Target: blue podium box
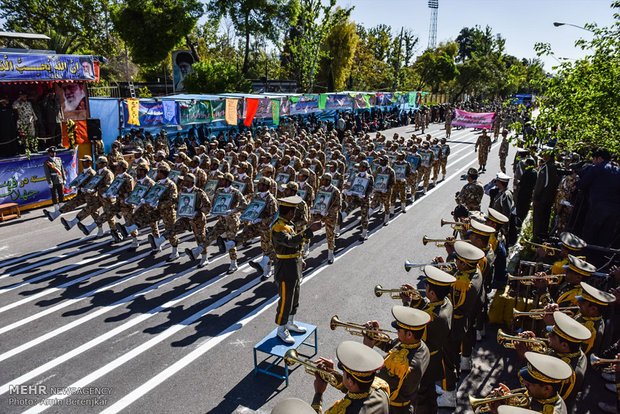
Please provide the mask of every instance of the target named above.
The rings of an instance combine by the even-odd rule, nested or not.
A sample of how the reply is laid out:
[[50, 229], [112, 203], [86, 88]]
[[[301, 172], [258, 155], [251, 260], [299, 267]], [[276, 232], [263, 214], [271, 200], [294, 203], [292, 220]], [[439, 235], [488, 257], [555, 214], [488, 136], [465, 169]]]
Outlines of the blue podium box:
[[[282, 361], [286, 352], [291, 349], [297, 350], [302, 345], [309, 347], [313, 349], [313, 353], [309, 355], [304, 354], [300, 352], [300, 355], [309, 358], [317, 354], [318, 349], [317, 334], [317, 327], [312, 325], [296, 321], [295, 323], [301, 327], [307, 328], [304, 334], [290, 333], [296, 343], [289, 345], [284, 344], [277, 336], [277, 328], [272, 331], [254, 346], [253, 355], [254, 353], [254, 375], [260, 372], [286, 381], [286, 386], [288, 386], [288, 380], [289, 370], [286, 363], [284, 363], [284, 375], [277, 374], [271, 370]], [[266, 368], [259, 368], [258, 353], [259, 352], [269, 355], [264, 359], [259, 362], [264, 362], [272, 357], [276, 359], [269, 363]], [[308, 339], [313, 335], [313, 342], [308, 342]]]

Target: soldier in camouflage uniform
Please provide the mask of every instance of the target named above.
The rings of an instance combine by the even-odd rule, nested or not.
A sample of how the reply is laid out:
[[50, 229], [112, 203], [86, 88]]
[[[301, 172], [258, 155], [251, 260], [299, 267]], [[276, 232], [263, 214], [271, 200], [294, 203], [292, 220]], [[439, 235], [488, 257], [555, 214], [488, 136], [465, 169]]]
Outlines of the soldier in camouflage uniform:
[[411, 194], [413, 199], [415, 199], [420, 179], [420, 175], [419, 168], [421, 160], [421, 157], [418, 153], [418, 147], [414, 144], [411, 148], [411, 155], [407, 158], [408, 162], [411, 167], [411, 171], [407, 178], [407, 183], [410, 189]]
[[275, 256], [271, 242], [271, 233], [270, 226], [275, 218], [277, 210], [277, 202], [274, 196], [269, 190], [271, 186], [271, 181], [266, 177], [261, 177], [258, 182], [257, 187], [257, 193], [253, 199], [267, 202], [259, 216], [251, 221], [244, 221], [244, 228], [241, 234], [230, 240], [225, 241], [219, 236], [217, 240], [221, 251], [228, 251], [260, 235], [260, 243], [263, 256], [259, 262], [250, 262], [251, 266], [261, 273], [263, 279], [268, 278], [271, 272], [271, 267], [275, 259]]
[[475, 152], [478, 152], [478, 157], [479, 167], [478, 171], [486, 171], [486, 166], [488, 155], [490, 151], [492, 143], [490, 136], [487, 135], [487, 130], [485, 127], [482, 131], [482, 135], [479, 136], [475, 144]]
[[309, 180], [310, 175], [312, 171], [306, 168], [302, 168], [299, 173], [297, 178], [298, 180], [299, 190], [307, 192], [305, 196], [301, 198], [309, 205], [313, 205], [315, 193], [314, 189]]
[[[229, 209], [226, 213], [218, 215], [218, 219], [215, 225], [208, 230], [203, 247], [204, 254], [198, 266], [201, 267], [209, 263], [206, 259], [207, 247], [220, 236], [224, 233], [229, 241], [234, 239], [239, 229], [240, 222], [239, 219], [240, 214], [239, 211], [244, 210], [247, 206], [246, 200], [242, 193], [231, 185], [234, 180], [232, 173], [225, 173], [220, 182], [220, 188], [215, 192], [214, 200], [217, 200], [218, 194], [222, 193], [227, 194], [233, 194]], [[232, 274], [238, 269], [237, 262], [237, 252], [235, 246], [229, 250], [229, 255], [231, 262], [227, 273]], [[214, 202], [214, 205], [218, 203]]]
[[465, 206], [470, 211], [480, 211], [481, 207], [481, 203], [484, 193], [484, 187], [477, 181], [478, 175], [478, 171], [474, 168], [469, 168], [467, 175], [467, 179], [468, 183], [463, 187], [461, 191], [457, 193], [456, 202]]
[[[101, 156], [97, 160], [97, 172], [96, 176], [101, 176], [100, 180], [94, 189], [90, 189], [86, 191], [93, 197], [88, 200], [86, 205], [73, 220], [68, 221], [61, 217], [61, 222], [67, 231], [76, 225], [90, 215], [96, 221], [99, 215], [98, 210], [102, 205], [102, 196], [108, 188], [114, 177], [113, 173], [107, 168], [108, 162], [106, 157]], [[98, 230], [97, 237], [101, 237], [103, 234], [103, 230], [100, 226]]]
[[439, 159], [440, 157], [440, 164], [442, 176], [442, 180], [445, 180], [447, 163], [448, 157], [450, 154], [450, 147], [447, 143], [447, 142], [446, 138], [442, 138], [441, 141], [440, 146], [440, 150], [441, 148]]
[[76, 196], [61, 206], [58, 210], [51, 212], [45, 209], [42, 211], [50, 221], [54, 220], [60, 215], [69, 212], [85, 203], [93, 197], [83, 190], [84, 185], [97, 173], [92, 168], [92, 158], [86, 154], [81, 160], [83, 170], [81, 174], [86, 174], [90, 176], [89, 178], [85, 180], [76, 188], [77, 192]]
[[418, 178], [421, 182], [423, 179], [423, 193], [426, 194], [429, 185], [431, 169], [434, 159], [434, 153], [430, 149], [430, 145], [428, 141], [424, 141], [422, 144], [422, 148], [419, 154], [421, 158], [418, 168]]
[[[157, 171], [157, 184], [165, 186], [165, 190], [161, 195], [154, 209], [149, 210], [151, 216], [144, 219], [144, 224], [149, 223], [156, 223], [160, 220], [163, 221], [165, 231], [169, 233], [174, 227], [176, 220], [176, 206], [178, 199], [178, 192], [176, 184], [169, 178], [170, 169], [166, 164], [161, 164]], [[164, 236], [156, 237], [152, 234], [148, 237], [154, 254], [161, 251], [161, 245], [165, 240]]]
[[350, 190], [346, 190], [347, 198], [347, 207], [341, 214], [343, 222], [345, 220], [347, 215], [351, 213], [354, 208], [358, 206], [360, 207], [362, 233], [359, 239], [360, 241], [364, 241], [368, 238], [367, 233], [370, 202], [370, 195], [372, 194], [374, 187], [374, 177], [368, 172], [369, 166], [368, 162], [365, 160], [357, 164], [358, 169], [358, 173], [354, 175], [352, 182], [354, 183], [356, 178], [363, 178], [368, 179], [368, 184], [364, 196], [361, 197], [352, 193], [351, 191], [356, 189], [354, 184]]
[[342, 207], [342, 198], [340, 190], [332, 184], [333, 176], [329, 173], [325, 173], [321, 179], [320, 184], [320, 191], [331, 192], [332, 196], [326, 214], [324, 215], [316, 211], [313, 216], [313, 221], [322, 221], [325, 226], [327, 246], [328, 246], [328, 263], [331, 264], [334, 262], [334, 253], [336, 237], [336, 229]]
[[191, 159], [189, 171], [188, 172], [194, 175], [195, 179], [195, 186], [200, 189], [204, 189], [207, 179], [207, 175], [205, 171], [200, 167], [201, 161], [200, 157], [197, 155]]
[[[384, 221], [383, 225], [387, 227], [390, 217], [390, 215], [394, 213], [394, 209], [391, 205], [391, 197], [392, 191], [395, 181], [395, 174], [393, 169], [388, 164], [389, 160], [388, 156], [384, 155], [379, 159], [379, 165], [374, 174], [375, 184], [374, 200], [379, 204], [383, 204], [384, 208]], [[378, 190], [378, 175], [387, 175], [387, 186], [386, 190]]]
[[393, 165], [395, 174], [395, 182], [392, 191], [391, 202], [393, 210], [396, 201], [397, 195], [401, 202], [401, 212], [406, 214], [406, 203], [407, 199], [406, 196], [407, 178], [411, 173], [411, 168], [409, 163], [405, 159], [405, 155], [402, 151], [397, 153], [397, 158]]
[[508, 131], [504, 129], [503, 131], [502, 129], [502, 141], [500, 144], [498, 155], [499, 155], [500, 163], [500, 168], [503, 173], [506, 173], [506, 159], [508, 155], [509, 149], [509, 144], [507, 140]]
[[[436, 186], [440, 170], [440, 163], [441, 147], [440, 147], [437, 139], [433, 139], [430, 149], [433, 153], [432, 169], [433, 181], [433, 185]], [[431, 135], [427, 135], [428, 138]]]
[[[153, 208], [146, 204], [142, 204], [136, 207], [132, 204], [127, 203], [125, 199], [125, 202], [121, 203], [121, 213], [125, 221], [125, 225], [124, 226], [117, 223], [117, 229], [122, 236], [126, 239], [130, 234], [132, 238], [132, 246], [135, 250], [139, 246], [139, 242], [137, 238], [138, 234], [138, 225], [135, 224], [134, 218], [146, 215], [146, 213]], [[149, 164], [143, 163], [136, 168], [136, 173], [135, 186], [139, 185], [147, 187], [147, 191], [156, 183], [148, 176]], [[152, 233], [155, 237], [159, 237], [159, 231], [157, 225], [157, 221], [153, 223], [147, 223], [151, 226]], [[143, 221], [138, 218], [139, 223]]]
[[189, 230], [192, 230], [198, 247], [192, 250], [186, 249], [189, 257], [195, 257], [202, 252], [202, 248], [206, 235], [205, 229], [206, 225], [206, 216], [209, 212], [211, 208], [211, 204], [207, 196], [203, 190], [195, 186], [196, 177], [192, 174], [188, 172], [183, 178], [182, 184], [179, 187], [180, 191], [179, 198], [180, 200], [188, 194], [195, 194], [194, 213], [192, 217], [183, 216], [178, 219], [171, 230], [168, 235], [168, 239], [172, 247], [172, 252], [167, 261], [171, 261], [175, 260], [179, 257], [178, 250], [179, 239], [177, 235]]
[[121, 151], [122, 147], [122, 144], [118, 141], [114, 141], [112, 144], [112, 148], [110, 154], [109, 153], [107, 157], [111, 168], [115, 168], [116, 166], [119, 162], [124, 160], [124, 157]]

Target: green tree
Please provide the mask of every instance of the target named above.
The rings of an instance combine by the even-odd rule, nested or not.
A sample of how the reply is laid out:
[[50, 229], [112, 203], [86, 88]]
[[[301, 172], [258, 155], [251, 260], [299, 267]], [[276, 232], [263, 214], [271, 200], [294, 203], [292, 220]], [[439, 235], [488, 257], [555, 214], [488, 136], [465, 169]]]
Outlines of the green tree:
[[203, 13], [203, 8], [199, 0], [128, 0], [114, 8], [112, 15], [115, 29], [131, 51], [133, 61], [138, 64], [151, 67], [160, 64], [178, 44], [182, 42], [193, 29]]
[[[617, 83], [620, 75], [620, 2], [616, 1], [612, 3], [615, 21], [612, 26], [600, 28], [595, 25], [586, 25], [587, 29], [594, 31], [592, 41], [578, 40], [575, 45], [587, 51], [587, 56], [574, 62], [564, 61], [557, 66], [555, 75], [545, 80], [546, 91], [540, 102], [540, 112], [535, 121], [538, 137], [543, 140], [555, 138], [560, 148], [583, 152], [598, 147], [606, 148], [615, 154], [620, 153], [620, 140], [617, 135], [620, 130], [620, 90]], [[547, 46], [538, 44], [537, 49], [540, 54], [554, 54]]]
[[187, 75], [184, 79], [184, 86], [188, 93], [199, 93], [250, 92], [251, 88], [251, 82], [244, 77], [234, 64], [227, 62], [211, 60], [207, 61], [201, 61], [196, 63], [192, 66], [193, 72]]
[[348, 20], [333, 27], [323, 45], [324, 57], [321, 61], [321, 70], [318, 78], [326, 82], [328, 91], [339, 91], [344, 89], [351, 70], [356, 49], [359, 40], [354, 22]]
[[275, 43], [279, 42], [282, 29], [291, 21], [296, 20], [299, 10], [297, 0], [213, 0], [207, 6], [207, 10], [212, 18], [219, 20], [222, 16], [228, 16], [232, 21], [239, 36], [244, 38], [244, 56], [242, 72], [246, 75], [249, 69], [249, 58], [252, 38], [265, 38]]
[[438, 92], [441, 84], [453, 80], [458, 73], [455, 63], [455, 58], [457, 50], [457, 45], [453, 42], [442, 44], [435, 49], [428, 49], [417, 59], [413, 67], [418, 76], [418, 82], [415, 89], [421, 90], [428, 86], [434, 93]]

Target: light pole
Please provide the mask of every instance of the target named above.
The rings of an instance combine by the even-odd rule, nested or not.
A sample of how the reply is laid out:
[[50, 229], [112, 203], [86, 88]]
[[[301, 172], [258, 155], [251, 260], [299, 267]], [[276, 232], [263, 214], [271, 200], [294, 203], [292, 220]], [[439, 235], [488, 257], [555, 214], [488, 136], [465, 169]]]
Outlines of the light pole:
[[593, 32], [595, 32], [594, 31], [581, 26], [569, 23], [561, 22], [553, 22], [553, 25], [556, 27], [564, 26], [565, 25], [575, 27], [586, 31]]

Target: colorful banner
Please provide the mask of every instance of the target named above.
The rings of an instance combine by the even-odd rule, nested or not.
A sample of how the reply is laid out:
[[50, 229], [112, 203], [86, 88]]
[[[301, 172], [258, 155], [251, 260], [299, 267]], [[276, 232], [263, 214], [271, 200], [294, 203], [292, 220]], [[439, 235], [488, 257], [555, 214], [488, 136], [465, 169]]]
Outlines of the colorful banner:
[[397, 102], [397, 98], [391, 93], [380, 93], [376, 95], [376, 105], [379, 106], [391, 106], [396, 104]]
[[225, 119], [228, 125], [237, 125], [238, 121], [237, 112], [238, 100], [234, 99], [226, 99]]
[[329, 95], [326, 103], [325, 110], [329, 111], [332, 110], [351, 110], [352, 108], [353, 101], [350, 96], [346, 95]]
[[[51, 193], [45, 176], [44, 167], [44, 163], [48, 158], [47, 154], [46, 156], [33, 157], [29, 160], [25, 158], [8, 161], [0, 163], [0, 204], [7, 203], [16, 203], [22, 206], [47, 201], [51, 199]], [[73, 151], [69, 151], [58, 154], [62, 161], [64, 166], [67, 179], [65, 185], [66, 186], [77, 177], [77, 157]], [[64, 194], [70, 194], [71, 190], [65, 187]]]
[[452, 122], [452, 126], [458, 126], [474, 128], [484, 128], [491, 129], [495, 117], [495, 113], [473, 113], [455, 109], [455, 116]]
[[180, 124], [206, 123], [211, 122], [212, 115], [211, 112], [211, 107], [209, 101], [203, 101], [188, 100], [184, 101], [179, 101]]
[[75, 121], [80, 120], [85, 120], [90, 117], [88, 104], [86, 83], [82, 82], [67, 82], [55, 85], [56, 96], [59, 98], [63, 114], [65, 119], [70, 119]]
[[272, 117], [273, 123], [275, 126], [279, 125], [280, 117], [280, 100], [278, 99], [274, 99], [272, 100], [271, 101]]
[[318, 103], [318, 99], [319, 95], [305, 95], [297, 98], [300, 99], [296, 102], [292, 102], [291, 107], [290, 114], [292, 115], [313, 113], [319, 111]]
[[250, 127], [258, 109], [259, 103], [259, 99], [249, 98], [250, 99], [246, 99], [246, 113], [244, 123], [245, 126]]
[[44, 55], [34, 54], [4, 53], [0, 55], [0, 81], [42, 81], [75, 80], [96, 81], [95, 61], [92, 56], [68, 55]]
[[271, 99], [266, 98], [264, 99], [259, 99], [259, 102], [255, 117], [257, 119], [261, 119], [272, 118], [272, 108]]
[[212, 118], [211, 122], [223, 121], [225, 120], [226, 112], [226, 101], [224, 100], [220, 100], [218, 101], [210, 101]]
[[[131, 97], [123, 106], [123, 119], [126, 120], [124, 124], [125, 128], [133, 126], [149, 127], [167, 125], [178, 125], [178, 117], [175, 102], [171, 100], [159, 102], [143, 102]], [[137, 124], [136, 121], [136, 106], [137, 108]]]
[[376, 98], [375, 95], [363, 94], [359, 94], [354, 97], [354, 109], [366, 109], [375, 106], [376, 102]]

